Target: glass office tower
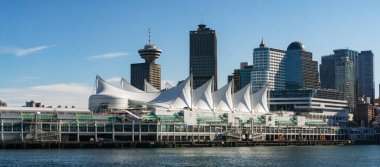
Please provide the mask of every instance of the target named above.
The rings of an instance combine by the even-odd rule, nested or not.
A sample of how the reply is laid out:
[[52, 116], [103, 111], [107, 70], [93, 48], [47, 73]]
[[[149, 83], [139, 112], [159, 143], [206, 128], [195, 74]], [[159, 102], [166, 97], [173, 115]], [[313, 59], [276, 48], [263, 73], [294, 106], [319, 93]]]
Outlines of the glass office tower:
[[199, 24], [197, 31], [190, 31], [190, 64], [189, 68], [190, 72], [193, 76], [193, 88], [195, 89], [204, 84], [214, 76], [214, 88], [216, 91], [217, 87], [217, 41], [216, 34], [215, 30], [208, 28], [203, 24]]
[[287, 89], [296, 89], [315, 88], [319, 88], [318, 62], [312, 60], [312, 53], [306, 51], [304, 45], [299, 42], [292, 42], [288, 47], [286, 52], [285, 61], [285, 85]]

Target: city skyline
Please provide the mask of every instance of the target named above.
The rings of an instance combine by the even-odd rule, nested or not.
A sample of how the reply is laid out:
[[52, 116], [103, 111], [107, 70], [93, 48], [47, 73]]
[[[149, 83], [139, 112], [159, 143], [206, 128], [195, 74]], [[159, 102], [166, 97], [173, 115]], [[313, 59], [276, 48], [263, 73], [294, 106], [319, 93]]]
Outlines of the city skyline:
[[[380, 22], [375, 11], [378, 2], [369, 1], [361, 2], [349, 1], [344, 3], [324, 1], [312, 2], [298, 1], [286, 2], [242, 1], [238, 4], [226, 1], [211, 8], [216, 3], [210, 2], [202, 3], [202, 7], [193, 2], [180, 2], [172, 1], [172, 3], [152, 2], [148, 4], [117, 1], [110, 3], [101, 0], [91, 4], [83, 2], [77, 2], [73, 6], [73, 1], [64, 2], [35, 2], [21, 1], [17, 2], [0, 1], [0, 20], [5, 26], [0, 26], [0, 69], [3, 73], [0, 79], [0, 99], [6, 101], [10, 106], [21, 105], [26, 101], [35, 99], [50, 104], [56, 101], [69, 102], [81, 102], [77, 106], [86, 107], [88, 97], [92, 92], [95, 76], [98, 74], [114, 83], [120, 82], [120, 77], [130, 78], [129, 64], [142, 62], [137, 52], [148, 40], [148, 27], [152, 28], [152, 42], [161, 48], [164, 52], [158, 62], [162, 67], [162, 81], [175, 82], [186, 78], [188, 74], [189, 39], [188, 32], [201, 23], [205, 24], [215, 30], [218, 35], [218, 77], [219, 88], [225, 84], [227, 75], [239, 66], [239, 62], [247, 62], [252, 65], [252, 57], [253, 49], [259, 44], [262, 36], [268, 46], [285, 50], [292, 41], [299, 41], [304, 44], [308, 51], [313, 53], [313, 59], [321, 63], [321, 56], [330, 54], [334, 49], [342, 49], [348, 46], [354, 50], [372, 50], [374, 54], [374, 62], [378, 62], [379, 44], [380, 33], [373, 31], [380, 26]], [[379, 68], [375, 64], [375, 86], [380, 82], [380, 78], [376, 75]], [[274, 23], [284, 25], [280, 30]], [[343, 12], [348, 10], [357, 11], [357, 13]], [[177, 12], [177, 16], [171, 16], [172, 12]], [[376, 86], [376, 98], [378, 90]], [[296, 8], [300, 10], [290, 10]]]

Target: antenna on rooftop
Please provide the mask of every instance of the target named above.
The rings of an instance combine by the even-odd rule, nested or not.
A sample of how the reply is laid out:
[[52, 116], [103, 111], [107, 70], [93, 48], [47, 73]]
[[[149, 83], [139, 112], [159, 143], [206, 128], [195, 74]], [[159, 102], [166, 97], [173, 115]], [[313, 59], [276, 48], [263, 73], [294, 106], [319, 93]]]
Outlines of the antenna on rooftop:
[[148, 32], [148, 40], [150, 46], [151, 40], [151, 32], [149, 27]]

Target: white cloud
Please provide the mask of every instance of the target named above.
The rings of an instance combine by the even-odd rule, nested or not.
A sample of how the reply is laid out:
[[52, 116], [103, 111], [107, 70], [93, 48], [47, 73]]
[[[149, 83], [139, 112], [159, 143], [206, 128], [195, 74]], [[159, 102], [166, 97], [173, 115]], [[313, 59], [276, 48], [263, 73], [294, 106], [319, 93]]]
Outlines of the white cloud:
[[98, 55], [94, 55], [87, 57], [87, 58], [91, 60], [98, 59], [109, 59], [121, 57], [128, 55], [127, 53], [123, 52], [113, 52], [111, 53], [107, 53]]
[[21, 77], [20, 77], [17, 79], [11, 81], [15, 82], [27, 82], [40, 79], [40, 77], [28, 76], [23, 76]]
[[59, 83], [61, 84], [44, 85], [25, 88], [6, 88], [0, 89], [0, 93], [1, 97], [7, 102], [8, 106], [21, 106], [25, 105], [25, 102], [31, 100], [38, 100], [42, 102], [46, 106], [56, 106], [60, 105], [65, 106], [70, 106], [74, 105], [78, 108], [88, 108], [88, 101], [89, 97], [92, 93], [93, 88], [81, 84], [71, 83]]
[[21, 57], [29, 55], [46, 49], [49, 48], [56, 46], [54, 45], [41, 45], [43, 46], [39, 46], [30, 48], [25, 48], [9, 47], [0, 47], [0, 51], [4, 53], [7, 53], [12, 54], [16, 56]]

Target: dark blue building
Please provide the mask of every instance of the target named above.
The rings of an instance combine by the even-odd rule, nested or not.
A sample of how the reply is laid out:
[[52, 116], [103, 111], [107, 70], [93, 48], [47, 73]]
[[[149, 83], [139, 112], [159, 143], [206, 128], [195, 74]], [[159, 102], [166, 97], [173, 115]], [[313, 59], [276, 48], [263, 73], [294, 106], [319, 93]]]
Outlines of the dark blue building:
[[298, 42], [292, 42], [288, 47], [286, 52], [285, 61], [285, 85], [286, 89], [294, 89], [315, 88], [319, 88], [318, 62], [312, 60], [312, 53], [306, 51], [302, 43]]
[[374, 54], [370, 51], [361, 51], [359, 55], [359, 68], [358, 73], [359, 71], [358, 90], [358, 96], [361, 97], [369, 97], [371, 98], [371, 102], [373, 105], [375, 96], [374, 81], [374, 67], [373, 60]]

